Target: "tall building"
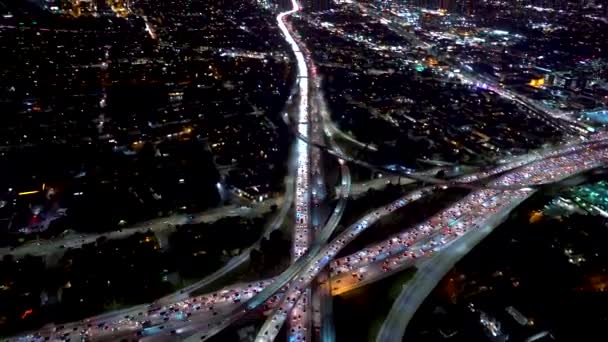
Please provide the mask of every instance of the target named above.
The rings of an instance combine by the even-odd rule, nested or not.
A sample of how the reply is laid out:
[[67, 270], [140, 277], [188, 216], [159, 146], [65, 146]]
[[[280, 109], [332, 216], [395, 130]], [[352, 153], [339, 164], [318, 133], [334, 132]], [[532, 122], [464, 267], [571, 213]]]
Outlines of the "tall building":
[[323, 11], [328, 10], [332, 7], [330, 5], [331, 1], [332, 0], [306, 0], [303, 2], [304, 8], [305, 10], [313, 12], [318, 11]]

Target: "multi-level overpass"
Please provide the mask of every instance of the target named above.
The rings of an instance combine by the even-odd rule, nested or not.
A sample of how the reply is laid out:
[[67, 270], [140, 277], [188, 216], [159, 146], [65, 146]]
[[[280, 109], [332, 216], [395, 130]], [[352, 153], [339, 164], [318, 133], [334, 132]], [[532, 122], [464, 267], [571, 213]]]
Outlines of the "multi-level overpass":
[[[500, 218], [535, 192], [535, 186], [555, 182], [579, 173], [605, 165], [608, 160], [608, 134], [598, 134], [587, 139], [540, 151], [504, 163], [496, 167], [450, 181], [440, 180], [425, 176], [418, 179], [432, 185], [406, 194], [392, 203], [369, 211], [332, 241], [328, 241], [341, 216], [350, 184], [350, 177], [345, 164], [341, 163], [343, 195], [326, 224], [317, 233], [310, 230], [311, 166], [310, 145], [319, 144], [310, 137], [310, 104], [314, 102], [322, 114], [326, 109], [315, 87], [305, 48], [294, 38], [286, 18], [299, 10], [299, 5], [293, 0], [293, 9], [277, 16], [278, 24], [294, 53], [298, 69], [298, 103], [295, 115], [299, 139], [296, 144], [295, 191], [294, 199], [296, 219], [294, 230], [293, 264], [276, 278], [230, 286], [214, 293], [193, 297], [186, 291], [151, 305], [143, 305], [59, 326], [50, 325], [36, 332], [12, 339], [26, 341], [48, 339], [57, 340], [69, 338], [108, 341], [137, 338], [147, 341], [184, 340], [205, 340], [240, 318], [253, 312], [265, 311], [271, 314], [258, 335], [259, 342], [273, 340], [291, 313], [290, 322], [303, 322], [290, 325], [289, 335], [296, 341], [310, 340], [308, 318], [300, 309], [293, 320], [293, 307], [306, 308], [307, 302], [300, 302], [301, 298], [308, 295], [313, 280], [328, 267], [331, 286], [328, 290], [335, 295], [377, 280], [411, 265], [417, 265], [431, 273], [442, 268], [434, 266], [440, 262], [448, 266], [455, 256], [445, 251], [464, 251], [459, 245], [476, 237], [500, 223]], [[473, 190], [469, 195], [414, 227], [404, 227], [402, 232], [365, 248], [352, 255], [335, 259], [340, 250], [380, 219], [434, 191], [437, 187], [465, 186]], [[325, 149], [341, 159], [358, 163], [366, 163], [348, 156], [331, 144]], [[416, 306], [408, 298], [421, 299], [421, 295], [404, 294], [400, 299], [412, 314]], [[419, 277], [428, 282], [426, 271]], [[419, 175], [405, 174], [411, 178]]]
[[[372, 282], [400, 269], [421, 262], [484, 227], [497, 224], [496, 219], [535, 192], [531, 187], [518, 190], [477, 189], [459, 201], [414, 227], [404, 227], [403, 232], [366, 248], [350, 256], [333, 260], [338, 251], [381, 217], [432, 191], [432, 187], [410, 193], [388, 205], [371, 211], [329, 243], [315, 242], [302, 257], [302, 262], [295, 264], [279, 277], [250, 284], [236, 285], [205, 296], [194, 297], [159, 307], [143, 307], [110, 315], [105, 315], [65, 325], [61, 327], [49, 326], [37, 332], [41, 337], [86, 336], [94, 340], [113, 340], [117, 335], [135, 337], [142, 334], [182, 337], [198, 331], [197, 337], [210, 334], [230, 320], [230, 316], [239, 316], [260, 308], [280, 306], [273, 314], [275, 325], [267, 325], [262, 334], [268, 331], [269, 337], [275, 334], [295, 301], [326, 264], [331, 266], [332, 294], [338, 294], [366, 283]], [[594, 144], [580, 144], [567, 147], [568, 152], [556, 153], [513, 168], [494, 180], [493, 184], [538, 184], [558, 181], [576, 174], [605, 165], [608, 160], [608, 149], [602, 140]], [[14, 340], [36, 340], [35, 334], [30, 334]], [[287, 300], [281, 300], [282, 293], [286, 293]], [[270, 286], [276, 289], [265, 292]]]

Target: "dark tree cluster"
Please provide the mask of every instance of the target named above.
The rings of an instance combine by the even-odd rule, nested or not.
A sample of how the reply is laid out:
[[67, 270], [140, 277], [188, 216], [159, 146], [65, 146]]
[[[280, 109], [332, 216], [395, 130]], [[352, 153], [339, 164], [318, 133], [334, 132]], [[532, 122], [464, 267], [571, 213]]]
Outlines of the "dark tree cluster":
[[170, 236], [170, 255], [175, 265], [176, 270], [183, 276], [188, 278], [201, 277], [215, 270], [231, 257], [240, 253], [242, 249], [250, 246], [261, 236], [265, 220], [261, 218], [248, 219], [236, 217], [223, 219], [210, 224], [204, 223], [188, 225], [178, 227], [176, 232]]
[[259, 249], [253, 249], [250, 254], [251, 258], [250, 260], [251, 264], [250, 268], [252, 272], [262, 278], [278, 274], [288, 266], [290, 261], [290, 256], [291, 246], [289, 241], [280, 230], [275, 230], [270, 235], [269, 239], [263, 238], [260, 245]]

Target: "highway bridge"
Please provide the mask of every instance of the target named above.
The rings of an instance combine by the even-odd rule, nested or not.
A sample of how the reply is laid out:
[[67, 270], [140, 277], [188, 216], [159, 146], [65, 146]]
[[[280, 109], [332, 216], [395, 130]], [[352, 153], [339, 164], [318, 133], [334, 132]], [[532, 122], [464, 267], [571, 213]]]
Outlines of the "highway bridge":
[[[333, 260], [340, 250], [380, 218], [389, 215], [397, 209], [434, 191], [437, 187], [431, 186], [410, 193], [387, 205], [370, 211], [330, 242], [324, 242], [328, 230], [313, 242], [305, 254], [277, 278], [248, 284], [238, 284], [204, 296], [193, 297], [160, 306], [145, 305], [59, 326], [50, 325], [38, 331], [11, 339], [17, 341], [33, 341], [47, 337], [59, 339], [66, 337], [79, 338], [83, 335], [92, 340], [111, 341], [119, 334], [133, 338], [151, 326], [162, 327], [155, 330], [147, 330], [150, 336], [178, 335], [183, 338], [192, 333], [197, 339], [210, 337], [232, 322], [254, 310], [270, 310], [274, 324], [266, 324], [261, 334], [275, 335], [293, 304], [317, 275], [329, 264], [331, 272], [332, 294], [338, 294], [366, 283], [372, 282], [409, 266], [424, 262], [459, 241], [464, 241], [481, 229], [498, 224], [496, 219], [533, 194], [536, 190], [532, 187], [517, 190], [477, 189], [461, 200], [413, 227], [404, 227], [403, 231], [380, 242], [367, 247], [352, 255]], [[558, 181], [605, 165], [608, 160], [608, 150], [599, 138], [596, 145], [587, 143], [568, 145], [566, 154], [563, 148], [555, 148], [561, 152], [503, 172], [493, 183], [500, 184], [545, 184]], [[330, 229], [332, 224], [323, 227]]]
[[[292, 341], [307, 341], [311, 340], [310, 290], [314, 280], [321, 276], [321, 287], [325, 287], [326, 296], [340, 294], [414, 265], [423, 270], [411, 284], [412, 292], [403, 293], [396, 303], [396, 309], [381, 331], [380, 340], [394, 329], [401, 330], [405, 328], [395, 317], [404, 312], [411, 316], [426, 294], [417, 289], [428, 287], [447, 268], [495, 227], [508, 212], [536, 192], [538, 188], [605, 165], [608, 160], [608, 135], [601, 133], [506, 160], [500, 165], [451, 180], [438, 179], [425, 174], [397, 171], [348, 156], [332, 143], [331, 134], [326, 134], [327, 145], [314, 135], [313, 120], [317, 120], [323, 132], [332, 132], [323, 128], [329, 118], [314, 66], [305, 45], [296, 38], [287, 19], [301, 9], [296, 0], [292, 0], [292, 9], [277, 15], [277, 24], [293, 52], [297, 65], [297, 103], [292, 116], [297, 137], [293, 155], [293, 182], [295, 186], [292, 197], [295, 217], [292, 254], [293, 263], [277, 277], [244, 284], [235, 284], [201, 296], [191, 296], [191, 288], [168, 296], [159, 301], [58, 326], [51, 324], [39, 330], [9, 339], [11, 341], [74, 340], [115, 341], [123, 339], [138, 339], [144, 341], [184, 340], [189, 341], [207, 340], [232, 324], [252, 313], [266, 312], [268, 317], [257, 336], [256, 341], [273, 341], [286, 321], [291, 323], [288, 333]], [[370, 210], [333, 239], [329, 240], [342, 215], [351, 185], [347, 161], [387, 173], [396, 173], [426, 184], [421, 187], [384, 206]], [[336, 258], [340, 251], [383, 217], [388, 217], [397, 210], [434, 192], [446, 187], [463, 187], [472, 190], [468, 195], [413, 227], [404, 227], [401, 232], [348, 256]], [[315, 231], [311, 225], [314, 178], [310, 169], [317, 159], [311, 149], [322, 150], [334, 156], [340, 161], [342, 195], [327, 221]], [[331, 339], [331, 316], [320, 311], [322, 336]]]

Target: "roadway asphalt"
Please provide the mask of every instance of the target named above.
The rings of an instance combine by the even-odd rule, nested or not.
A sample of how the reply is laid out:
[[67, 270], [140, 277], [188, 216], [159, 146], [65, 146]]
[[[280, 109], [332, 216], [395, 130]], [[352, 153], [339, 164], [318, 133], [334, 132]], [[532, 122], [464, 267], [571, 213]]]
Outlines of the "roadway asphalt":
[[[318, 210], [313, 211], [311, 207], [314, 201], [321, 197], [321, 192], [325, 191], [322, 172], [320, 165], [321, 160], [319, 151], [313, 149], [304, 141], [296, 138], [296, 143], [298, 147], [298, 170], [296, 180], [295, 217], [292, 244], [292, 259], [295, 263], [309, 249], [315, 224], [321, 224]], [[292, 34], [291, 24], [285, 19], [302, 9], [296, 0], [292, 0], [292, 9], [277, 15], [277, 23], [285, 39], [290, 46], [296, 60], [298, 69], [297, 78], [299, 105], [295, 116], [298, 134], [318, 142], [323, 137], [319, 135], [317, 120], [310, 109], [309, 96], [309, 69], [307, 63], [308, 56], [304, 55], [301, 43]], [[301, 325], [309, 322], [310, 304], [310, 293], [308, 291], [297, 306], [301, 313], [292, 317], [292, 323]]]
[[[319, 286], [315, 288], [309, 288], [296, 305], [289, 318], [288, 341], [310, 341], [314, 326], [316, 331], [324, 327], [326, 331], [333, 331], [333, 319], [324, 312], [324, 308], [331, 307], [331, 293], [328, 286]], [[330, 117], [321, 87], [321, 79], [318, 74], [316, 66], [312, 61], [311, 53], [304, 44], [298, 42], [302, 52], [309, 63], [309, 77], [311, 88], [310, 102], [312, 121], [312, 139], [318, 143], [322, 143], [325, 138], [332, 150], [343, 153], [342, 149], [336, 142], [331, 132], [336, 132]], [[347, 164], [339, 159], [341, 181], [337, 191], [339, 200], [324, 228], [319, 232], [315, 241], [326, 242], [332, 234], [341, 219], [352, 190], [350, 170]], [[322, 150], [313, 147], [313, 164], [311, 169], [315, 177], [323, 177], [322, 172], [315, 172], [315, 170], [322, 170], [320, 163]], [[373, 183], [366, 182], [365, 186], [373, 186]], [[328, 276], [327, 269], [324, 275]], [[315, 198], [315, 190], [312, 197]]]
[[[244, 304], [245, 308], [240, 307], [233, 310], [226, 320], [222, 322], [212, 329], [204, 332], [198, 333], [188, 339], [190, 341], [200, 340], [203, 335], [207, 339], [216, 334], [223, 329], [237, 320], [249, 311], [261, 305], [267, 301], [278, 292], [283, 290], [288, 283], [316, 256], [325, 242], [331, 235], [339, 222], [346, 203], [346, 198], [342, 198], [325, 225], [316, 235], [314, 242], [310, 247], [307, 252], [298, 259], [286, 270], [277, 277], [273, 279], [272, 283], [265, 288], [257, 295]], [[342, 180], [345, 187], [350, 186], [350, 175], [348, 172]]]
[[[473, 231], [483, 219], [496, 215], [516, 201], [528, 196], [533, 190], [504, 191], [493, 189], [482, 189], [475, 192], [421, 224], [407, 230], [384, 241], [385, 247], [378, 249], [376, 244], [356, 254], [357, 258], [345, 264], [337, 266], [356, 270], [355, 274], [356, 282], [371, 281], [371, 273], [384, 274], [389, 273], [405, 264], [440, 251], [454, 240]], [[525, 182], [535, 183], [558, 180], [571, 175], [603, 165], [608, 159], [608, 150], [601, 144], [599, 148], [588, 146], [572, 150], [570, 154], [557, 153], [553, 156], [515, 169], [497, 178], [494, 182], [507, 185]], [[326, 246], [313, 245], [309, 254], [303, 258], [301, 269], [291, 268], [294, 272], [286, 276], [287, 282], [291, 279], [297, 279], [289, 287], [287, 298], [296, 299], [316, 276], [320, 270], [332, 260], [338, 250], [372, 224], [376, 216], [383, 216], [395, 209], [389, 206], [364, 216], [359, 222]], [[73, 336], [83, 334], [96, 334], [99, 329], [88, 326], [90, 319], [65, 325], [56, 332], [53, 326], [39, 330], [44, 336], [60, 336], [68, 332]], [[282, 286], [271, 291], [261, 290], [273, 286], [249, 284], [259, 289], [260, 293], [265, 292], [265, 300], [257, 294], [250, 294], [253, 301], [244, 306], [239, 305], [236, 310], [245, 312], [272, 299], [274, 293], [287, 290]], [[142, 323], [151, 313], [139, 313], [135, 316], [104, 323], [102, 329], [118, 329], [124, 326], [141, 328]], [[240, 293], [247, 290], [248, 286], [236, 286], [234, 290]], [[274, 313], [283, 317], [289, 311], [282, 308]], [[171, 324], [180, 324], [172, 316], [167, 318]], [[241, 302], [240, 297], [228, 296], [230, 300]], [[32, 335], [24, 337], [26, 341], [35, 340]], [[350, 276], [351, 271], [343, 272], [341, 277]], [[203, 308], [211, 310], [211, 304], [207, 303]], [[287, 310], [291, 307], [290, 300], [283, 302], [287, 304]], [[272, 284], [281, 283], [273, 280]], [[332, 286], [337, 283], [332, 280]], [[362, 258], [367, 260], [362, 263]], [[211, 331], [217, 328], [211, 327]]]
[[[414, 241], [444, 229], [446, 237], [465, 234], [471, 225], [476, 222], [481, 215], [492, 215], [511, 201], [531, 193], [533, 189], [526, 189], [515, 191], [503, 191], [491, 189], [484, 189], [476, 191], [422, 223], [399, 234], [394, 235], [381, 242], [373, 244], [352, 255], [335, 260], [332, 266], [334, 270], [332, 274], [355, 271], [363, 265], [397, 256], [407, 250]], [[537, 183], [559, 180], [574, 174], [600, 166], [606, 156], [606, 149], [595, 150], [584, 149], [577, 154], [549, 158], [517, 169], [500, 177], [492, 183], [507, 185], [526, 182]]]
[[[276, 281], [256, 298], [255, 304], [248, 304], [252, 307], [259, 305], [280, 288], [291, 278], [291, 274], [295, 274], [299, 269], [301, 263], [307, 259], [301, 257], [309, 250], [313, 234], [310, 230], [312, 226], [311, 207], [312, 194], [311, 181], [311, 160], [320, 162], [319, 156], [311, 156], [310, 147], [304, 140], [296, 139], [297, 151], [297, 165], [295, 199], [295, 220], [292, 247], [292, 258], [294, 262], [279, 278], [283, 281]], [[305, 57], [298, 43], [291, 34], [291, 24], [285, 19], [302, 9], [296, 0], [292, 0], [292, 9], [281, 13], [277, 17], [277, 24], [282, 33], [284, 38], [289, 45], [296, 59], [297, 69], [298, 104], [295, 115], [291, 115], [297, 124], [297, 134], [308, 140], [311, 132], [311, 116], [309, 108], [309, 95], [308, 68]], [[299, 304], [303, 312], [307, 311], [304, 307], [308, 305], [310, 294], [309, 292], [306, 298]], [[237, 312], [223, 324], [228, 324], [241, 315]], [[197, 339], [200, 334], [196, 334], [188, 340]], [[304, 317], [304, 321], [308, 321], [308, 317]], [[311, 138], [316, 141], [316, 136]]]
[[[185, 300], [190, 297], [190, 293], [200, 289], [216, 281], [240, 266], [249, 260], [251, 249], [257, 248], [261, 241], [261, 237], [258, 241], [238, 255], [229, 260], [225, 265], [213, 273], [197, 282], [159, 299], [152, 304], [143, 304], [126, 309], [105, 313], [88, 319], [87, 321], [101, 323], [110, 321], [118, 321], [125, 316], [134, 316], [141, 312], [145, 312], [152, 307], [158, 307]], [[281, 203], [278, 212], [266, 226], [263, 236], [268, 237], [271, 232], [281, 227], [292, 205], [294, 196], [295, 152], [295, 147], [291, 150], [290, 162], [288, 168], [288, 175], [285, 179], [285, 192], [282, 198], [279, 199]], [[220, 218], [237, 214], [240, 210], [234, 211], [224, 208], [224, 210], [213, 210], [207, 215], [203, 214], [193, 219], [197, 222], [211, 222]], [[148, 230], [150, 226], [148, 222], [129, 229], [124, 229], [122, 233], [131, 234], [140, 229]], [[265, 210], [269, 210], [271, 205], [276, 203], [274, 199], [259, 203]], [[57, 328], [53, 324], [46, 326], [45, 330], [51, 332]], [[173, 224], [178, 224], [186, 218], [177, 216]], [[164, 220], [159, 223], [161, 228], [167, 226], [167, 222]], [[65, 325], [64, 330], [70, 330], [73, 326], [69, 325]], [[83, 326], [78, 321], [74, 326], [78, 325]], [[251, 207], [247, 210], [248, 212], [252, 211]]]
[[190, 294], [216, 281], [249, 261], [251, 250], [258, 248], [263, 238], [268, 238], [271, 232], [280, 228], [285, 221], [294, 200], [295, 190], [294, 180], [296, 171], [297, 159], [296, 145], [295, 143], [290, 152], [288, 167], [288, 174], [285, 178], [285, 191], [281, 204], [277, 213], [266, 226], [260, 239], [251, 246], [243, 250], [239, 255], [232, 258], [222, 267], [208, 276], [176, 292], [165, 296], [154, 303], [163, 305], [188, 298]]
[[[395, 206], [389, 206], [365, 216], [356, 224], [350, 227], [328, 246], [317, 245], [312, 247], [310, 252], [301, 263], [296, 262], [282, 281], [262, 282], [253, 291], [251, 286], [237, 286], [224, 295], [220, 294], [218, 298], [210, 299], [196, 309], [197, 305], [189, 299], [182, 300], [177, 304], [167, 304], [168, 310], [143, 313], [139, 307], [120, 311], [126, 318], [118, 320], [117, 328], [103, 323], [101, 329], [85, 328], [93, 339], [112, 339], [124, 334], [128, 335], [141, 330], [142, 326], [133, 316], [145, 316], [148, 320], [160, 320], [151, 326], [160, 331], [150, 332], [153, 336], [144, 338], [151, 340], [169, 338], [168, 334], [176, 334], [198, 332], [192, 336], [197, 338], [205, 323], [211, 332], [215, 322], [220, 322], [224, 312], [242, 311], [239, 307], [242, 300], [254, 300], [246, 305], [250, 308], [256, 307], [268, 301], [292, 279], [298, 278], [287, 287], [286, 298], [272, 316], [260, 333], [259, 338], [271, 340], [301, 295], [308, 292], [308, 285], [333, 258], [339, 250], [380, 217], [387, 214], [406, 203], [406, 201]], [[498, 194], [497, 190], [480, 190], [479, 198], [472, 196], [464, 204], [472, 204], [475, 210], [469, 210], [467, 214], [462, 215], [463, 207], [450, 207], [436, 222], [430, 221], [430, 226], [419, 226], [394, 240], [392, 238], [381, 248], [367, 249], [364, 257], [353, 258], [358, 262], [345, 262], [351, 270], [365, 268], [363, 272], [357, 272], [353, 278], [359, 282], [371, 280], [372, 266], [377, 274], [389, 274], [383, 269], [395, 270], [415, 259], [440, 251], [436, 256], [422, 264], [419, 280], [413, 281], [410, 292], [406, 291], [398, 302], [397, 317], [402, 310], [414, 314], [417, 300], [421, 303], [432, 282], [442, 275], [442, 270], [449, 269], [454, 262], [470, 248], [461, 246], [471, 246], [477, 235], [482, 236], [483, 230], [473, 229], [479, 220], [489, 217], [498, 218], [500, 210], [512, 206], [529, 194], [513, 196]], [[494, 169], [494, 175], [515, 167], [522, 168], [495, 183], [500, 186], [518, 184], [526, 180], [534, 182], [562, 177], [567, 174], [591, 168], [606, 160], [606, 154], [581, 153], [583, 160], [564, 157], [555, 157], [556, 161], [543, 166], [542, 170], [547, 172], [540, 175], [525, 167], [531, 161], [527, 160]], [[295, 257], [303, 256], [310, 242], [307, 234], [309, 215], [308, 193], [310, 189], [308, 147], [305, 142], [298, 140], [297, 150], [298, 168], [296, 179], [296, 241], [294, 252]], [[298, 4], [293, 0], [294, 9], [283, 13], [277, 17], [278, 24], [295, 53], [299, 71], [300, 103], [298, 110], [298, 133], [307, 137], [308, 133], [308, 87], [306, 60], [285, 24], [283, 18], [300, 10]], [[458, 234], [453, 234], [452, 228], [417, 247], [416, 241], [436, 233], [435, 227], [450, 227], [453, 221], [457, 222], [454, 227]], [[74, 237], [73, 239], [67, 238], [63, 245], [69, 247], [70, 243], [81, 244], [88, 238]], [[172, 221], [164, 218], [156, 229], [166, 229]], [[49, 246], [30, 246], [38, 250], [53, 249], [53, 242], [49, 242]], [[101, 316], [100, 320], [115, 319], [117, 312]], [[167, 328], [158, 326], [168, 321], [175, 332], [166, 332]], [[391, 320], [387, 320], [387, 329], [383, 336], [395, 328]], [[225, 209], [238, 216], [244, 208]], [[79, 334], [83, 323], [77, 322], [72, 330]], [[116, 233], [132, 234], [137, 228], [131, 228]], [[402, 255], [397, 255], [410, 247], [416, 250]], [[201, 310], [206, 314], [194, 314], [186, 310]], [[482, 173], [474, 177], [487, 177], [489, 173]], [[184, 218], [175, 218], [176, 225]], [[87, 325], [98, 321], [85, 320]], [[412, 199], [423, 195], [419, 191]], [[379, 261], [388, 258], [387, 262], [380, 264]], [[394, 248], [393, 244], [406, 247]], [[460, 221], [460, 217], [467, 217], [464, 221]], [[180, 296], [166, 300], [170, 302]], [[548, 158], [546, 154], [538, 158]], [[150, 229], [149, 225], [140, 229]], [[265, 291], [265, 296], [258, 295]], [[183, 320], [183, 315], [190, 318]], [[57, 330], [65, 331], [65, 327]], [[375, 255], [370, 260], [369, 255]], [[148, 333], [144, 327], [143, 332]], [[551, 171], [557, 171], [554, 175]], [[274, 285], [284, 283], [280, 286]]]
[[212, 209], [196, 215], [191, 219], [186, 215], [175, 215], [143, 222], [130, 227], [119, 230], [106, 233], [94, 234], [79, 234], [73, 233], [56, 239], [32, 241], [27, 243], [12, 250], [6, 247], [0, 248], [0, 257], [5, 255], [10, 254], [18, 258], [27, 255], [41, 256], [61, 252], [67, 248], [76, 248], [80, 247], [84, 244], [95, 242], [98, 238], [103, 237], [110, 239], [117, 239], [124, 238], [138, 232], [142, 232], [151, 231], [155, 233], [172, 230], [177, 225], [188, 223], [213, 222], [225, 217], [242, 216], [248, 216], [253, 217], [270, 211], [271, 206], [283, 201], [279, 198], [272, 198], [255, 204], [251, 207], [244, 206], [232, 205]]
[[416, 264], [417, 268], [415, 275], [404, 287], [402, 291], [393, 304], [377, 335], [376, 342], [401, 342], [407, 325], [419, 307], [448, 271], [463, 257], [507, 218], [511, 210], [519, 205], [524, 199], [515, 202], [500, 213], [490, 218], [484, 226], [465, 235], [431, 257]]
[[295, 281], [289, 284], [288, 289], [281, 305], [265, 323], [259, 333], [257, 340], [264, 341], [270, 341], [274, 339], [278, 333], [288, 314], [308, 286], [320, 271], [331, 261], [338, 251], [381, 217], [405, 205], [410, 201], [418, 199], [426, 193], [420, 190], [411, 193], [396, 201], [380, 209], [366, 215], [361, 219], [349, 227], [331, 242], [314, 255], [316, 256], [310, 259], [305, 266], [293, 278]]

